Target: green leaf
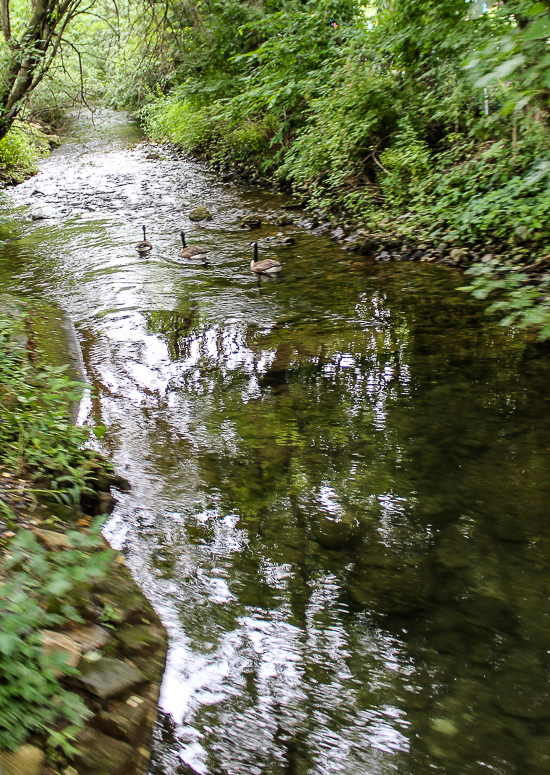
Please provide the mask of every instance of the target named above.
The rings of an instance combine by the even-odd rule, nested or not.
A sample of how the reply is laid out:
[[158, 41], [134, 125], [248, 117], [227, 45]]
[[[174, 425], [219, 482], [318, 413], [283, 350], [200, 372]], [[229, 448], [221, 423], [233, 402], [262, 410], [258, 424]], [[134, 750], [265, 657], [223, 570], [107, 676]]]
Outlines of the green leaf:
[[536, 20], [529, 25], [523, 34], [523, 38], [527, 41], [540, 39], [544, 39], [550, 37], [550, 18], [548, 16]]
[[512, 74], [515, 70], [526, 62], [525, 55], [520, 54], [503, 62], [490, 73], [481, 78], [476, 82], [476, 86], [480, 87], [484, 87], [495, 80], [503, 80]]
[[546, 4], [542, 2], [539, 2], [529, 8], [527, 12], [528, 15], [537, 15], [542, 13], [546, 13], [548, 9]]
[[95, 426], [92, 430], [97, 439], [101, 439], [106, 432], [107, 430], [106, 426], [102, 424], [100, 424]]

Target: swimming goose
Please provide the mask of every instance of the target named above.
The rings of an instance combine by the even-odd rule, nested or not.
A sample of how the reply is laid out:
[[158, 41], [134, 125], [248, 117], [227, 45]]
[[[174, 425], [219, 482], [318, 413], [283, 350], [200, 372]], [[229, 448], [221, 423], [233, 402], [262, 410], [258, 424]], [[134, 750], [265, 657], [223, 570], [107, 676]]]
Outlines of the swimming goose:
[[208, 251], [205, 249], [198, 246], [187, 246], [185, 240], [185, 235], [183, 231], [180, 232], [183, 248], [181, 252], [181, 256], [185, 258], [191, 258], [195, 256], [201, 255], [205, 255]]
[[135, 246], [136, 249], [140, 255], [146, 255], [151, 251], [153, 246], [151, 242], [146, 239], [146, 228], [147, 227], [143, 226], [143, 240], [137, 243]]
[[263, 274], [272, 275], [281, 271], [282, 265], [277, 261], [273, 259], [268, 259], [258, 260], [258, 243], [253, 241], [254, 252], [254, 256], [250, 264], [251, 270], [258, 274]]

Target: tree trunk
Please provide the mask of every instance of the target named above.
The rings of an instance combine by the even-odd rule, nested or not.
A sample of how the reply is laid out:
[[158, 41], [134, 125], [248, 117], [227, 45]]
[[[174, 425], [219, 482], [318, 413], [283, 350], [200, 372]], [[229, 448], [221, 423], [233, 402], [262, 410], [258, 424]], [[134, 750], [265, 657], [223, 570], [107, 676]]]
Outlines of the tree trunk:
[[0, 82], [0, 140], [7, 134], [22, 107], [24, 99], [40, 82], [49, 68], [60, 46], [66, 27], [79, 12], [83, 0], [32, 0], [31, 9], [28, 20], [23, 31], [17, 40], [12, 36], [10, 16], [10, 0], [0, 0], [1, 23], [2, 31], [8, 51], [8, 61], [5, 73]]

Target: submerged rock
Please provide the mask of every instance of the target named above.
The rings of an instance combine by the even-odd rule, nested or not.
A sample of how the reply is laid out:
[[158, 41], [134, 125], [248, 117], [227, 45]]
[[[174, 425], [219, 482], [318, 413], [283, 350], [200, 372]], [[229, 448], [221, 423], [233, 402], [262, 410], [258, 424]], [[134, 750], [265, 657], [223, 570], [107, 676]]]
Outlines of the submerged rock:
[[276, 236], [269, 237], [265, 240], [270, 246], [285, 247], [290, 246], [296, 244], [296, 239], [292, 237], [285, 237], [281, 234]]
[[346, 517], [342, 520], [336, 520], [328, 518], [319, 519], [313, 530], [314, 537], [317, 542], [327, 549], [337, 551], [342, 549], [356, 541], [358, 536], [358, 525], [354, 519]]
[[519, 649], [510, 652], [499, 667], [499, 674], [495, 680], [496, 692], [494, 702], [498, 708], [510, 716], [537, 721], [543, 719], [550, 720], [550, 694], [548, 690], [548, 673], [545, 665], [534, 656]]
[[244, 229], [253, 229], [260, 228], [262, 224], [262, 220], [258, 216], [252, 215], [247, 215], [241, 219], [239, 224], [239, 228]]
[[296, 221], [296, 225], [300, 228], [311, 230], [315, 229], [319, 225], [319, 221], [315, 218], [311, 219], [300, 219]]
[[199, 206], [190, 212], [188, 217], [192, 221], [212, 220], [212, 215], [205, 206]]
[[373, 543], [364, 553], [360, 552], [357, 557], [356, 567], [350, 577], [350, 595], [359, 606], [367, 610], [374, 616], [390, 617], [395, 616], [404, 617], [413, 616], [426, 607], [431, 597], [431, 576], [422, 558], [404, 558], [397, 553], [387, 551]]
[[276, 224], [280, 226], [284, 226], [293, 225], [294, 221], [293, 217], [288, 213], [283, 213], [276, 218]]

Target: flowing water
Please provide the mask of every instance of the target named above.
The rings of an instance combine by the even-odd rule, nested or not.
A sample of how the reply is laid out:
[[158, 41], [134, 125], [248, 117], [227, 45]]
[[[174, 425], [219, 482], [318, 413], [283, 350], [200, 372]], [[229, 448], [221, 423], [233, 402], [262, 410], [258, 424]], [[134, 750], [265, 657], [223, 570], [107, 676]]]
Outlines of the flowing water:
[[[144, 144], [136, 125], [106, 113], [96, 126], [78, 122], [38, 174], [9, 193], [23, 220], [21, 234], [0, 250], [0, 288], [56, 301], [75, 322], [94, 394], [87, 421], [108, 426], [102, 442], [134, 489], [122, 496], [105, 530], [168, 627], [170, 646], [151, 770], [154, 775], [408, 775], [486, 773], [537, 775], [550, 772], [550, 479], [549, 359], [520, 334], [496, 326], [483, 315], [483, 308], [456, 289], [464, 280], [454, 269], [410, 263], [378, 263], [349, 255], [325, 237], [294, 229], [297, 245], [283, 249], [260, 247], [263, 255], [278, 255], [285, 267], [280, 281], [259, 282], [248, 269], [251, 234], [237, 230], [239, 218], [250, 211], [266, 217], [280, 211], [283, 197], [227, 185], [206, 167]], [[178, 231], [210, 249], [207, 262], [179, 258]], [[140, 258], [133, 248], [144, 222], [155, 248], [149, 258]], [[211, 208], [213, 221], [191, 225], [185, 214], [200, 203]], [[261, 240], [279, 230], [269, 223], [256, 233]]]

